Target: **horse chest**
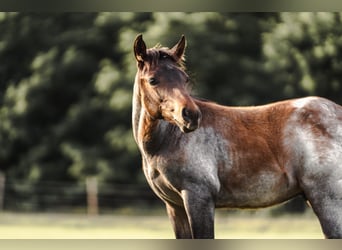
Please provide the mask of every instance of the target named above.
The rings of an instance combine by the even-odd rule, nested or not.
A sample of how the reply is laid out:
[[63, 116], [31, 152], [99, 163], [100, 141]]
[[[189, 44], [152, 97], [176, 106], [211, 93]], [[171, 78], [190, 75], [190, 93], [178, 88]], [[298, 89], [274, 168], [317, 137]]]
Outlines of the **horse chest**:
[[149, 161], [144, 159], [143, 169], [146, 178], [150, 186], [153, 190], [157, 196], [159, 196], [162, 200], [180, 205], [182, 205], [181, 190], [181, 182], [180, 178], [177, 178], [177, 169], [179, 168], [174, 168], [174, 171], [167, 171], [165, 166], [157, 161]]
[[209, 192], [215, 195], [220, 191], [220, 183], [218, 175], [218, 162], [226, 162], [225, 165], [229, 161], [226, 148], [226, 143], [220, 136], [216, 135], [212, 128], [200, 128], [194, 132], [186, 135], [179, 142], [178, 149], [166, 148], [162, 149], [155, 157], [146, 158], [144, 166], [144, 172], [149, 183], [158, 196], [166, 200], [175, 200], [181, 202], [181, 190], [190, 189], [195, 187], [202, 192]]

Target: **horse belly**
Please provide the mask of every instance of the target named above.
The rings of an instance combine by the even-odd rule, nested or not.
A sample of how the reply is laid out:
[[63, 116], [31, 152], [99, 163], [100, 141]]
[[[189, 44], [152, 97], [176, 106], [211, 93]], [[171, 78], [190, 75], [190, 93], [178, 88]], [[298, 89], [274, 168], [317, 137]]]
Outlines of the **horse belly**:
[[228, 176], [227, 181], [222, 183], [220, 193], [219, 193], [216, 205], [217, 207], [240, 208], [251, 208], [268, 207], [285, 201], [293, 197], [300, 192], [299, 188], [297, 186], [286, 173], [271, 172], [265, 171], [253, 176], [254, 175], [243, 176]]

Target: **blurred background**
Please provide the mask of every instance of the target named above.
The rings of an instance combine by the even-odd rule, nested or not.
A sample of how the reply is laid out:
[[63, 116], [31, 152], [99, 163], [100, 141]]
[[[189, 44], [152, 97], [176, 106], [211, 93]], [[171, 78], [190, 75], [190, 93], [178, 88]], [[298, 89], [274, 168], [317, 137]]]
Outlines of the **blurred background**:
[[[257, 105], [280, 100], [311, 95], [324, 96], [342, 105], [341, 83], [342, 73], [342, 13], [213, 13], [207, 12], [193, 13], [36, 13], [0, 13], [0, 210], [15, 212], [53, 212], [103, 214], [132, 209], [144, 211], [163, 209], [163, 205], [147, 185], [141, 169], [140, 155], [133, 139], [131, 128], [131, 107], [132, 89], [136, 67], [132, 49], [134, 38], [141, 32], [149, 48], [160, 42], [163, 46], [172, 47], [184, 33], [187, 39], [186, 59], [188, 71], [194, 83], [193, 91], [194, 95], [207, 98], [224, 105]], [[287, 213], [304, 213], [307, 207], [300, 198], [270, 211], [272, 215]]]

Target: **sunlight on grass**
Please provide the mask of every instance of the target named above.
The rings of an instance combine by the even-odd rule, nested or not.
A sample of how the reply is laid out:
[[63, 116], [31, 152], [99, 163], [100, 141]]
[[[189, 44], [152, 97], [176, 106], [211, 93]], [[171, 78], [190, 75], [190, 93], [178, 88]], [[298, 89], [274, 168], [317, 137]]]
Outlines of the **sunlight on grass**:
[[[63, 214], [26, 214], [2, 213], [0, 216], [0, 239], [170, 239], [174, 238], [171, 226], [166, 215], [120, 215], [116, 214], [110, 215], [102, 215], [95, 217], [89, 217], [85, 215]], [[312, 238], [323, 238], [318, 220], [312, 215], [289, 215], [272, 218], [268, 216], [247, 214], [248, 215], [218, 213], [216, 217], [216, 238], [221, 239], [252, 239], [261, 238], [265, 239], [276, 238], [280, 239], [293, 238], [311, 239]]]

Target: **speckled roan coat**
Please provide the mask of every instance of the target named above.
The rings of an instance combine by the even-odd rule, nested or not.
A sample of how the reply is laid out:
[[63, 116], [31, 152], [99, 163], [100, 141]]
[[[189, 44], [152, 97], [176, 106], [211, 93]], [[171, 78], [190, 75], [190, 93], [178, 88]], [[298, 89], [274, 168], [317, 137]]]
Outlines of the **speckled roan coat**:
[[144, 173], [149, 184], [154, 191], [164, 202], [177, 238], [214, 238], [214, 207], [241, 208], [253, 208], [266, 207], [286, 201], [298, 195], [302, 195], [308, 200], [319, 219], [323, 232], [327, 238], [342, 238], [342, 107], [324, 98], [312, 97], [283, 101], [262, 106], [250, 107], [227, 107], [192, 97], [187, 90], [188, 77], [183, 64], [185, 45], [184, 35], [172, 49], [157, 47], [148, 50], [140, 34], [134, 42], [134, 52], [138, 69], [135, 80], [133, 99], [133, 126], [134, 136], [141, 153]]

